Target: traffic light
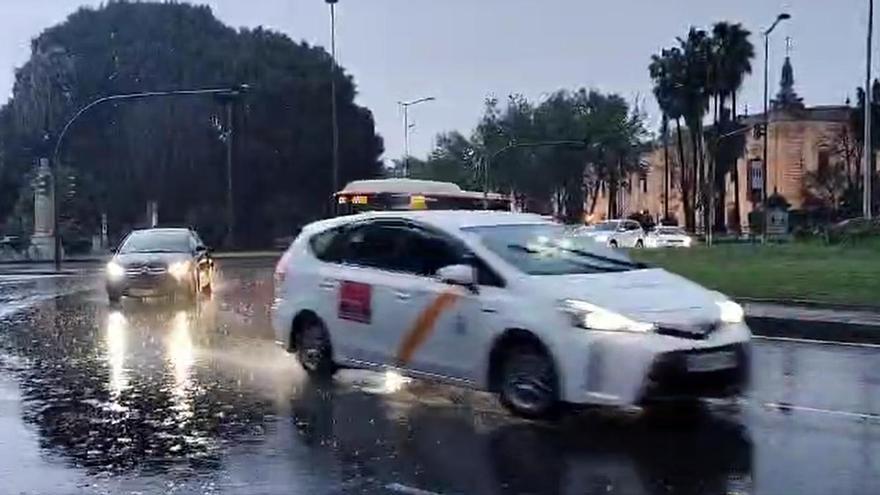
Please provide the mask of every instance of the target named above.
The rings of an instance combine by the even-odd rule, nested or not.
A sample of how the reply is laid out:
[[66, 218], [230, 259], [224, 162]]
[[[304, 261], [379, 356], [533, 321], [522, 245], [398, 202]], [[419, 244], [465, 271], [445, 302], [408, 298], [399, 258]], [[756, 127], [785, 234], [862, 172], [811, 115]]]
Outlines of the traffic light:
[[764, 136], [766, 131], [765, 126], [764, 124], [755, 124], [753, 128], [753, 136], [755, 139], [759, 139], [763, 137]]

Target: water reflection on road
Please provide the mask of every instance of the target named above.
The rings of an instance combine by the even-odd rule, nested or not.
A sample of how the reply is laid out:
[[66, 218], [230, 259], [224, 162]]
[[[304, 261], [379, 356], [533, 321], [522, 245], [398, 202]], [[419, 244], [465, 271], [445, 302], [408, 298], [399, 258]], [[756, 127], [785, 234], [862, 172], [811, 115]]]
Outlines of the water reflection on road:
[[[763, 493], [777, 493], [792, 485], [801, 493], [825, 493], [830, 486], [844, 487], [847, 493], [875, 493], [879, 482], [870, 476], [880, 460], [880, 440], [877, 425], [752, 409], [736, 412], [716, 410], [673, 421], [599, 410], [567, 416], [555, 424], [523, 421], [510, 417], [486, 394], [401, 379], [396, 375], [343, 370], [333, 381], [318, 383], [305, 378], [295, 360], [273, 345], [267, 319], [270, 274], [249, 268], [225, 271], [216, 296], [193, 307], [131, 302], [110, 309], [100, 291], [87, 291], [47, 301], [0, 319], [0, 373], [21, 391], [12, 413], [36, 432], [46, 468], [69, 470], [84, 493], [393, 493], [412, 488], [443, 494], [570, 494]], [[753, 394], [762, 400], [822, 398], [797, 378], [804, 373], [828, 373], [842, 384], [848, 376], [866, 376], [851, 360], [826, 362], [831, 352], [759, 346], [755, 361], [762, 370]], [[790, 366], [785, 356], [793, 352], [812, 368], [806, 371]], [[854, 383], [850, 390], [877, 390], [871, 374], [866, 383]], [[35, 489], [35, 493], [76, 493], [67, 484], [63, 490]], [[848, 401], [853, 394], [835, 390], [829, 397]], [[834, 458], [821, 461], [825, 447], [834, 450]], [[14, 487], [42, 486], [17, 479]], [[0, 408], [0, 434], [7, 418]]]

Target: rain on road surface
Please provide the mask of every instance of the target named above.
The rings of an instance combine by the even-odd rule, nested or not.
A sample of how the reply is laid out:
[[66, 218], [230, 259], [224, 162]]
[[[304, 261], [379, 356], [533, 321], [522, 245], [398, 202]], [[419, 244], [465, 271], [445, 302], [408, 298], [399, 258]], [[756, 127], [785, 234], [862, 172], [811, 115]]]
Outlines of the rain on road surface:
[[0, 494], [206, 493], [403, 494], [689, 494], [746, 493], [779, 494], [880, 494], [880, 349], [757, 340], [754, 351], [753, 389], [739, 408], [721, 404], [686, 419], [653, 419], [612, 411], [587, 411], [567, 416], [556, 424], [529, 422], [509, 417], [489, 395], [417, 382], [397, 383], [380, 374], [346, 370], [328, 385], [308, 381], [294, 360], [273, 344], [267, 316], [271, 292], [270, 261], [241, 260], [221, 262], [216, 295], [194, 308], [127, 302], [119, 310], [110, 310], [97, 273], [63, 277], [0, 277]]

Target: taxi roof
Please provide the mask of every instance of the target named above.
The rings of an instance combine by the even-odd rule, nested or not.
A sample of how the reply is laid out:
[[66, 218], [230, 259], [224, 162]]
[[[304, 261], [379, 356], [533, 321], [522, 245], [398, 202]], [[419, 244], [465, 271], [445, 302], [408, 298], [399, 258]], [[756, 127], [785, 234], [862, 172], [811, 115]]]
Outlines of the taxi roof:
[[370, 219], [390, 218], [401, 219], [409, 219], [438, 227], [447, 230], [458, 230], [469, 227], [545, 223], [554, 223], [550, 218], [536, 214], [485, 210], [421, 210], [419, 211], [377, 211], [332, 218], [314, 223], [310, 227], [320, 229]]

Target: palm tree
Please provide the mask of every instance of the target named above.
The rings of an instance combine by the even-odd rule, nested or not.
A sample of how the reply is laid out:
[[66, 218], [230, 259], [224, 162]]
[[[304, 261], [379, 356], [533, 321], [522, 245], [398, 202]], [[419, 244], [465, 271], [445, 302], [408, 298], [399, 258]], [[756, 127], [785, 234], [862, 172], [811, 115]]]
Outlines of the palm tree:
[[[681, 194], [686, 226], [689, 230], [693, 228], [693, 206], [690, 193], [691, 188], [687, 166], [687, 160], [685, 154], [681, 121], [684, 116], [685, 85], [684, 56], [681, 50], [677, 46], [669, 49], [663, 49], [659, 55], [653, 55], [649, 67], [649, 71], [654, 82], [653, 92], [660, 108], [666, 119], [675, 121], [676, 127], [678, 158], [679, 165], [681, 169], [679, 173]], [[669, 173], [667, 164], [667, 174]]]
[[[703, 156], [703, 120], [708, 105], [710, 94], [709, 85], [711, 69], [711, 55], [712, 51], [711, 40], [706, 31], [695, 28], [691, 28], [686, 38], [677, 38], [683, 57], [683, 84], [681, 96], [681, 103], [685, 122], [690, 132], [692, 144], [693, 169], [691, 185], [693, 197], [701, 207], [705, 210], [705, 197], [703, 188], [705, 181], [705, 170]], [[695, 224], [695, 218], [685, 220], [691, 224]]]
[[[729, 95], [731, 102], [731, 120], [735, 126], [737, 119], [736, 95], [742, 84], [746, 75], [752, 73], [751, 61], [754, 56], [754, 47], [749, 39], [751, 33], [738, 23], [732, 24], [725, 22], [719, 22], [713, 26], [714, 88], [721, 111], [722, 120], [724, 120], [724, 104]], [[735, 158], [731, 164], [724, 163], [716, 175], [716, 184], [723, 186], [723, 179], [728, 172], [732, 174], [734, 189], [734, 206], [733, 223], [738, 229], [740, 222], [739, 176], [736, 166], [737, 162]], [[724, 209], [724, 188], [719, 187], [719, 197], [720, 213], [718, 220], [723, 219]], [[718, 147], [716, 142], [716, 164], [718, 156]], [[716, 136], [718, 133], [718, 124], [716, 115]]]

